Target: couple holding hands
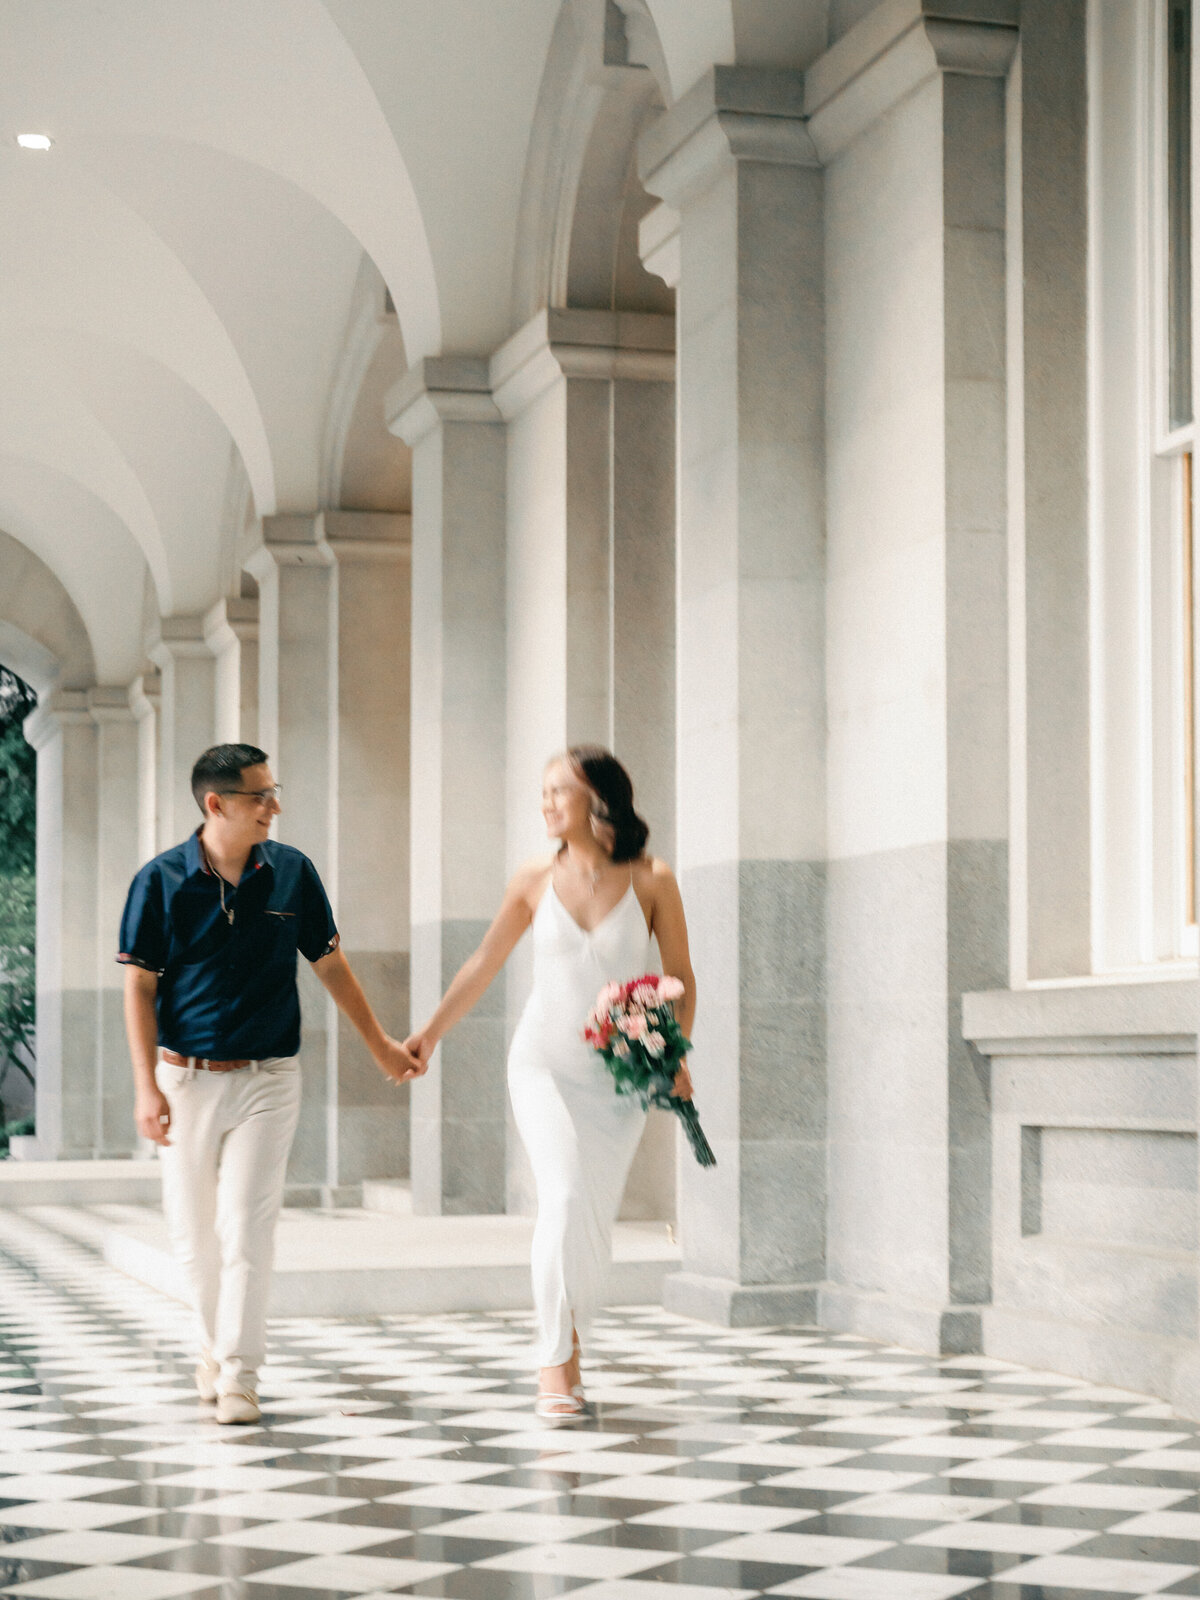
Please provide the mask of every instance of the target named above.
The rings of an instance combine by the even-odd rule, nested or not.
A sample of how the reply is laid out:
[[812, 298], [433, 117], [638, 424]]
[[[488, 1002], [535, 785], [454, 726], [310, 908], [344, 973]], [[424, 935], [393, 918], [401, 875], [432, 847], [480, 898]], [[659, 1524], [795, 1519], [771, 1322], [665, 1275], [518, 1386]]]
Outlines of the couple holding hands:
[[[683, 985], [676, 1011], [684, 1033], [690, 1032], [696, 997], [681, 897], [670, 867], [644, 853], [649, 830], [634, 809], [631, 779], [613, 755], [597, 747], [577, 746], [548, 763], [541, 809], [555, 853], [518, 870], [494, 920], [427, 1022], [402, 1043], [385, 1034], [344, 956], [326, 893], [310, 859], [268, 836], [281, 804], [266, 753], [248, 744], [225, 744], [203, 752], [192, 772], [192, 789], [204, 819], [191, 837], [145, 864], [132, 883], [121, 922], [119, 961], [125, 964], [125, 1018], [135, 1080], [135, 1118], [139, 1134], [162, 1147], [164, 1212], [199, 1324], [198, 1392], [223, 1424], [258, 1421], [257, 1374], [265, 1353], [267, 1303], [274, 1236], [300, 1104], [298, 958], [302, 954], [386, 1075], [398, 1083], [425, 1073], [436, 1044], [478, 1001], [529, 927], [534, 939], [534, 985], [510, 1047], [507, 1075], [515, 1119], [531, 1163], [538, 1197], [531, 1266], [540, 1345], [537, 1413], [553, 1422], [583, 1411], [578, 1341], [603, 1297], [613, 1223], [646, 1115], [638, 1101], [618, 1094], [581, 1032], [600, 987], [648, 971], [653, 937], [665, 972]], [[673, 1092], [690, 1098], [691, 1079], [682, 1065]]]

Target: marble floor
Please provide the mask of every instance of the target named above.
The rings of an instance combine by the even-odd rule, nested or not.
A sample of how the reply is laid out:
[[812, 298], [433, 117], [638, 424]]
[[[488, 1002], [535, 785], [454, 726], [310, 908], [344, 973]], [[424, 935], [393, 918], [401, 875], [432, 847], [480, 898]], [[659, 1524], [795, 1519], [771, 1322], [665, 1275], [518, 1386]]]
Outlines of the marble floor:
[[0, 1593], [58, 1600], [336, 1600], [410, 1593], [459, 1600], [530, 1600], [572, 1592], [585, 1600], [698, 1600], [767, 1594], [826, 1600], [1071, 1600], [1110, 1595], [1200, 1595], [1200, 1427], [1137, 1395], [971, 1356], [939, 1360], [809, 1327], [730, 1331], [684, 1321], [650, 1305], [611, 1312], [596, 1329], [586, 1376], [593, 1409], [577, 1426], [549, 1430], [534, 1418], [527, 1314], [281, 1320], [274, 1324], [261, 1427], [219, 1430], [191, 1390], [187, 1319], [175, 1303], [106, 1266], [86, 1245], [16, 1211], [0, 1215]]

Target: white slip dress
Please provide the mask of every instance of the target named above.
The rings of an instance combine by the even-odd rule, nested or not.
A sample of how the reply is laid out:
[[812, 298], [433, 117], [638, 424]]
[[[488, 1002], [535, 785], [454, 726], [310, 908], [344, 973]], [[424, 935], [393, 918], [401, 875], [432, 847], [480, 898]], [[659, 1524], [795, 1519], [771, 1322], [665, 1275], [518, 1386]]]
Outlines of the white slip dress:
[[604, 1298], [611, 1257], [612, 1228], [647, 1115], [636, 1098], [617, 1095], [607, 1068], [581, 1034], [603, 984], [635, 978], [650, 970], [650, 937], [642, 909], [632, 886], [632, 874], [627, 892], [592, 931], [583, 929], [561, 903], [551, 879], [533, 917], [533, 988], [512, 1040], [508, 1060], [508, 1084], [515, 1120], [530, 1160], [537, 1193], [537, 1214], [532, 1247], [532, 1280], [542, 1366], [557, 1366], [571, 1358], [573, 1325], [581, 1337]]

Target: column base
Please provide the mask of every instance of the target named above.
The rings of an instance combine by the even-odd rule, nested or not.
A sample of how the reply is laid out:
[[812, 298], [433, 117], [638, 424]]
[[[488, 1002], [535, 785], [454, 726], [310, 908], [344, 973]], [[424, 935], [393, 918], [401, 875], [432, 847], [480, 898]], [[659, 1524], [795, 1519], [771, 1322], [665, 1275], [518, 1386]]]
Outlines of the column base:
[[96, 1158], [96, 1150], [91, 1147], [74, 1149], [54, 1147], [36, 1135], [13, 1135], [9, 1142], [9, 1159], [31, 1162], [91, 1160]]
[[789, 1324], [812, 1324], [816, 1318], [818, 1284], [745, 1285], [723, 1278], [680, 1272], [671, 1274], [664, 1284], [663, 1307], [670, 1312], [727, 1327], [746, 1327]]
[[973, 1354], [982, 1352], [982, 1307], [974, 1305], [940, 1306], [830, 1283], [820, 1285], [816, 1320], [830, 1331], [851, 1332], [896, 1343], [910, 1349], [944, 1355]]
[[1184, 1416], [1193, 1419], [1200, 1418], [1200, 1347], [1194, 1347], [1176, 1360], [1171, 1376], [1171, 1383], [1168, 1398], [1173, 1408]]
[[361, 1205], [362, 1193], [362, 1184], [333, 1186], [325, 1184], [289, 1183], [285, 1186], [283, 1203], [285, 1208], [301, 1208], [334, 1209], [357, 1208]]

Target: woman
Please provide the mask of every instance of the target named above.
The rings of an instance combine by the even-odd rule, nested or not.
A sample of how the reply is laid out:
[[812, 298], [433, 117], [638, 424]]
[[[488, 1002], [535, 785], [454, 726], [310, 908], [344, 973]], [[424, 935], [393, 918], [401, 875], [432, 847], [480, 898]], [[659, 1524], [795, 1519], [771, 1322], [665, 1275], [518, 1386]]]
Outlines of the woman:
[[[514, 1115], [534, 1173], [538, 1205], [532, 1252], [533, 1287], [541, 1347], [537, 1413], [550, 1420], [570, 1418], [583, 1410], [578, 1337], [599, 1305], [611, 1252], [611, 1230], [646, 1116], [636, 1099], [618, 1097], [604, 1065], [581, 1037], [585, 1021], [604, 982], [634, 978], [649, 969], [651, 937], [657, 940], [664, 973], [679, 978], [685, 989], [677, 1009], [684, 1033], [692, 1027], [695, 987], [681, 896], [669, 866], [643, 853], [649, 829], [635, 811], [630, 776], [612, 754], [595, 746], [577, 746], [548, 763], [543, 782], [542, 808], [548, 835], [559, 844], [553, 856], [522, 866], [510, 883], [499, 911], [481, 944], [456, 975], [430, 1020], [406, 1041], [406, 1047], [425, 1064], [438, 1042], [478, 1001], [528, 927], [534, 936], [534, 986], [509, 1050], [508, 1079]], [[690, 1099], [693, 1087], [686, 1066], [680, 1066], [673, 1093]]]

